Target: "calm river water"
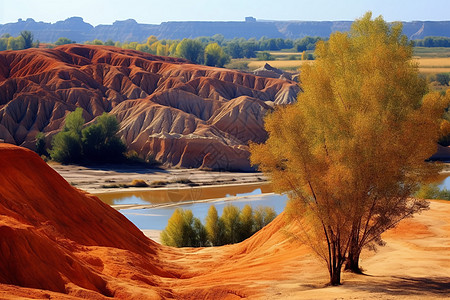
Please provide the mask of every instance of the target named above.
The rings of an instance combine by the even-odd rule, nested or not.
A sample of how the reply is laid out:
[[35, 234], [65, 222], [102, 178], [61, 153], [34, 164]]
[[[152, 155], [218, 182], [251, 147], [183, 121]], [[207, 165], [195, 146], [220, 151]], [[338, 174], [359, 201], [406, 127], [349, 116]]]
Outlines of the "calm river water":
[[[132, 209], [120, 209], [120, 212], [124, 215], [141, 230], [149, 229], [160, 230], [164, 229], [168, 220], [176, 208], [191, 209], [195, 217], [200, 218], [203, 223], [210, 205], [215, 205], [220, 216], [225, 205], [232, 204], [242, 209], [247, 203], [254, 208], [261, 206], [268, 206], [274, 208], [277, 214], [281, 213], [284, 209], [287, 199], [287, 195], [278, 195], [272, 193], [272, 189], [269, 183], [259, 183], [259, 184], [217, 186], [205, 186], [188, 188], [172, 189], [157, 189], [149, 191], [131, 191], [96, 194], [100, 199], [106, 203], [112, 205], [154, 205], [159, 207]], [[438, 184], [441, 189], [445, 188], [450, 190], [450, 176], [446, 175], [439, 178]], [[213, 199], [210, 201], [203, 201], [201, 200]]]
[[[161, 230], [165, 228], [168, 220], [176, 208], [191, 209], [195, 217], [199, 218], [204, 222], [208, 210], [211, 205], [215, 205], [220, 216], [225, 205], [232, 204], [242, 209], [247, 203], [254, 208], [261, 206], [268, 206], [274, 208], [278, 215], [284, 210], [288, 196], [273, 194], [269, 183], [262, 184], [234, 185], [215, 187], [198, 187], [166, 190], [160, 189], [149, 191], [106, 193], [96, 195], [103, 201], [111, 205], [156, 205], [160, 207], [132, 209], [120, 209], [120, 212], [124, 215], [140, 229], [150, 229]], [[212, 199], [211, 201], [203, 201], [201, 200]]]

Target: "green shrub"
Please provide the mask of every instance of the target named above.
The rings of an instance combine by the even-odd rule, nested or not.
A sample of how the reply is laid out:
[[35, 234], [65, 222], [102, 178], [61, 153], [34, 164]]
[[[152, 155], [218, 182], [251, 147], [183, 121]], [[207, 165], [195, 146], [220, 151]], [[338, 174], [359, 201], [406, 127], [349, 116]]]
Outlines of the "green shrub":
[[65, 164], [73, 162], [78, 162], [81, 157], [81, 152], [82, 150], [79, 136], [75, 133], [71, 131], [62, 131], [54, 136], [52, 140], [52, 148], [50, 151], [50, 155], [53, 160]]
[[262, 52], [258, 52], [256, 56], [257, 58], [257, 60], [262, 61], [270, 61], [275, 59], [274, 56], [273, 56], [268, 52], [264, 51]]
[[65, 120], [63, 131], [55, 135], [52, 141], [52, 149], [50, 153], [52, 159], [59, 162], [64, 163], [79, 162], [80, 160], [97, 161], [101, 162], [122, 160], [124, 157], [123, 153], [127, 150], [125, 144], [116, 136], [119, 129], [119, 124], [115, 116], [104, 113], [98, 117], [95, 123], [83, 128], [85, 121], [82, 115], [84, 111], [78, 107], [75, 111], [68, 114]]
[[420, 189], [413, 195], [417, 198], [422, 199], [435, 199], [446, 200], [450, 200], [450, 191], [446, 189], [445, 188], [441, 190], [437, 184], [425, 184], [420, 187]]
[[42, 132], [38, 132], [36, 135], [36, 153], [40, 155], [41, 156], [46, 156], [47, 154], [46, 147], [45, 136]]

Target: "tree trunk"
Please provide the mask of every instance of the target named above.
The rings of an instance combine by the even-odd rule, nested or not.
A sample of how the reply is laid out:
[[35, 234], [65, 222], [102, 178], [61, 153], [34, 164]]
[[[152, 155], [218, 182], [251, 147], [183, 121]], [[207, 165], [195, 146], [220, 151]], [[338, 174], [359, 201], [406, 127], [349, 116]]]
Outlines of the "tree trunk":
[[348, 256], [346, 260], [345, 266], [344, 270], [358, 274], [362, 274], [362, 271], [360, 267], [359, 268], [359, 263], [360, 251], [356, 250], [352, 251], [349, 251]]
[[333, 268], [330, 272], [330, 285], [335, 286], [337, 286], [341, 284], [340, 280], [341, 278], [341, 267], [335, 267], [337, 268]]

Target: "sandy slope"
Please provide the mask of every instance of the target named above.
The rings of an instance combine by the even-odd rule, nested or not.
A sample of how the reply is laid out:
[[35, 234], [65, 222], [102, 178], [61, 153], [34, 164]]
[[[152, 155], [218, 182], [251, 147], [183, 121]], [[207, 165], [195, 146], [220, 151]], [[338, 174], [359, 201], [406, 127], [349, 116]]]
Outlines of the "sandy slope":
[[199, 249], [174, 249], [152, 242], [119, 213], [96, 198], [73, 188], [29, 150], [0, 145], [0, 299], [80, 299], [106, 299], [110, 297], [121, 299], [370, 299], [428, 299], [447, 298], [450, 293], [450, 202], [431, 201], [430, 210], [401, 224], [384, 235], [387, 245], [376, 254], [364, 252], [362, 264], [367, 275], [344, 274], [342, 287], [327, 287], [327, 271], [307, 247], [287, 241], [286, 232], [298, 230], [294, 227], [284, 225], [283, 213], [270, 224], [242, 243], [220, 247]]

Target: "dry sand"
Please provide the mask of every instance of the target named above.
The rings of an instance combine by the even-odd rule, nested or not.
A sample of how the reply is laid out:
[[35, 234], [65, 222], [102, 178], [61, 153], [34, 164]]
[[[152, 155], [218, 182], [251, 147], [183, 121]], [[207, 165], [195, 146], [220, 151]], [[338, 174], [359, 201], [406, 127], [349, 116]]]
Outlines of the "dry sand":
[[[328, 278], [325, 266], [304, 246], [296, 248], [286, 244], [281, 233], [264, 231], [258, 234], [272, 237], [261, 245], [258, 236], [241, 244], [201, 249], [166, 249], [165, 258], [195, 276], [181, 280], [162, 280], [175, 290], [195, 296], [197, 292], [209, 290], [213, 293], [227, 286], [233, 293], [227, 293], [226, 299], [238, 299], [242, 297], [253, 299], [450, 299], [450, 201], [431, 201], [430, 210], [400, 223], [398, 227], [385, 233], [383, 237], [387, 245], [379, 248], [377, 253], [363, 251], [361, 265], [365, 271], [365, 275], [343, 273], [342, 279], [343, 285], [336, 287], [330, 287], [326, 285]], [[128, 182], [134, 179], [143, 179], [147, 181], [186, 177], [195, 182], [230, 181], [234, 178], [240, 182], [258, 181], [259, 173], [214, 173], [195, 170], [161, 170], [146, 173], [141, 170], [94, 170], [81, 167], [55, 165], [51, 166], [76, 187], [95, 192], [102, 191], [101, 185], [108, 180]], [[159, 231], [146, 231], [145, 234], [156, 241]], [[258, 249], [255, 253], [250, 248]]]
[[[308, 282], [301, 279], [302, 275], [296, 277], [292, 274], [292, 279], [281, 282], [272, 282], [271, 294], [277, 298], [296, 299], [450, 299], [450, 201], [431, 201], [431, 209], [411, 219], [404, 220], [398, 227], [387, 232], [382, 236], [387, 245], [379, 248], [377, 253], [363, 251], [361, 264], [365, 271], [365, 275], [357, 275], [343, 272], [343, 285], [336, 287], [315, 287], [307, 288], [298, 282]], [[318, 275], [317, 271], [311, 270], [309, 271]]]
[[[165, 181], [170, 183], [164, 187], [180, 188], [180, 184], [174, 182], [181, 179], [188, 179], [197, 184], [204, 185], [242, 184], [247, 183], [263, 182], [268, 179], [261, 173], [257, 172], [232, 172], [206, 171], [195, 169], [152, 169], [136, 166], [106, 165], [93, 167], [89, 167], [74, 165], [63, 165], [52, 162], [48, 164], [74, 187], [81, 189], [90, 193], [117, 192], [123, 190], [129, 191], [131, 188], [126, 189], [120, 188], [111, 188], [107, 186], [122, 184], [129, 184], [132, 180], [137, 179], [143, 180], [148, 184], [157, 181]], [[150, 188], [137, 188], [141, 191]]]

